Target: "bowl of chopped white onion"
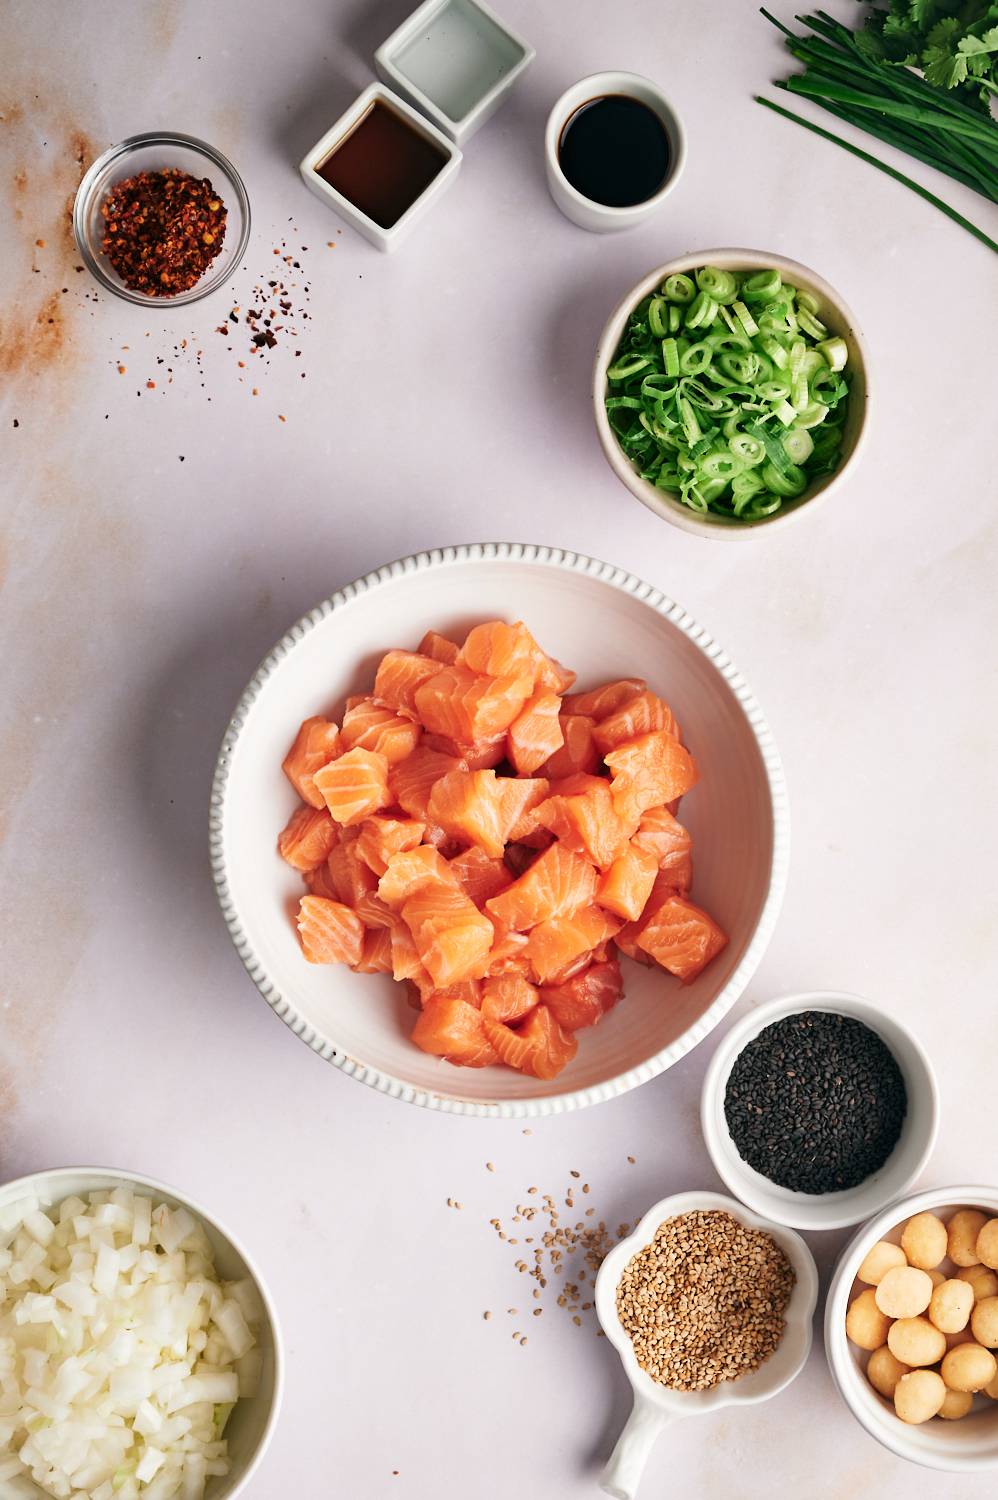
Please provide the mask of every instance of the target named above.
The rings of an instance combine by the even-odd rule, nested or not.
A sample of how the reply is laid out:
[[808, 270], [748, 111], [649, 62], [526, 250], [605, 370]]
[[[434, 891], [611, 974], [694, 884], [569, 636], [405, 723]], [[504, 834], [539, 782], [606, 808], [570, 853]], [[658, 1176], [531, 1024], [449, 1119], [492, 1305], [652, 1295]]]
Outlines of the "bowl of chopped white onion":
[[0, 1186], [0, 1494], [21, 1497], [72, 1496], [76, 1500], [230, 1500], [242, 1493], [270, 1441], [280, 1406], [283, 1371], [278, 1324], [268, 1292], [246, 1252], [204, 1209], [157, 1181], [114, 1169], [78, 1167], [40, 1172]]

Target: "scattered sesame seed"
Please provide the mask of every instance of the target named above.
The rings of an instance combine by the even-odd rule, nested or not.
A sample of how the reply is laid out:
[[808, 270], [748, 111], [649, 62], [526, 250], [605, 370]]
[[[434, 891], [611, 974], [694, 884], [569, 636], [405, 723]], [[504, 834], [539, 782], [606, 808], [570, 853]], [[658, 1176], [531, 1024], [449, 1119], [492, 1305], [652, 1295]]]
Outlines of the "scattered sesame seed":
[[490, 1172], [494, 1172], [495, 1168], [494, 1164], [490, 1161], [486, 1163], [486, 1169]]
[[636, 1164], [636, 1159], [632, 1156], [629, 1155], [627, 1158], [628, 1164]]
[[491, 1311], [487, 1310], [483, 1312], [483, 1319], [487, 1321], [491, 1319], [492, 1316]]

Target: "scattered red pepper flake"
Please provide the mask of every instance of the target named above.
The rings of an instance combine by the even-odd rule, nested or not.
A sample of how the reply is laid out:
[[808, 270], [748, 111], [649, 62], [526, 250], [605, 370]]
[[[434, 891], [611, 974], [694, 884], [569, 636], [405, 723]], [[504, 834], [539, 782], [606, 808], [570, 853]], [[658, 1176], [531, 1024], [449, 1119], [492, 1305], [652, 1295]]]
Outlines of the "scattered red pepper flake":
[[146, 383], [146, 388], [150, 390], [156, 389], [156, 382], [150, 379]]
[[117, 368], [119, 375], [125, 375], [127, 371], [127, 366], [120, 364], [118, 364]]
[[278, 420], [283, 423], [286, 422], [286, 418], [283, 414], [278, 414]]
[[102, 249], [127, 287], [151, 297], [170, 297], [194, 287], [223, 247], [227, 210], [208, 179], [197, 179], [179, 168], [169, 167], [153, 172], [143, 171], [115, 185], [100, 206], [106, 226]]
[[46, 242], [44, 238], [39, 238], [35, 240], [35, 245], [39, 248], [46, 248]]

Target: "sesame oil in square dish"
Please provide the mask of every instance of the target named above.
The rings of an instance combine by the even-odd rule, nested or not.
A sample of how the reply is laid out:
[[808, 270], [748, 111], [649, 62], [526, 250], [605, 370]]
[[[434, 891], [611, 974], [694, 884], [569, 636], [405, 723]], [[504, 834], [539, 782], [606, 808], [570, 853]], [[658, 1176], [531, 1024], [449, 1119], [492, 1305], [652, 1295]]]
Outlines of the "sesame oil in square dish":
[[385, 229], [392, 228], [417, 201], [447, 163], [445, 153], [431, 140], [380, 99], [376, 99], [316, 169], [319, 175], [370, 220]]

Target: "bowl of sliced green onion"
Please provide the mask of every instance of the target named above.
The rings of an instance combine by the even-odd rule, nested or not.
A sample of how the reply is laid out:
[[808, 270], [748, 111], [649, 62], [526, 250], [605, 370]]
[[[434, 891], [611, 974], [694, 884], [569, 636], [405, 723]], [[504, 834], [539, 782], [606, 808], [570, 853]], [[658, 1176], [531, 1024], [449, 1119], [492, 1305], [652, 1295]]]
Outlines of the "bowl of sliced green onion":
[[867, 366], [863, 341], [852, 313], [832, 287], [807, 267], [774, 254], [740, 249], [713, 250], [686, 255], [651, 271], [615, 308], [599, 341], [594, 370], [594, 409], [599, 439], [612, 469], [633, 494], [660, 517], [699, 535], [721, 537], [789, 521], [840, 485], [861, 449], [868, 416]]

